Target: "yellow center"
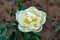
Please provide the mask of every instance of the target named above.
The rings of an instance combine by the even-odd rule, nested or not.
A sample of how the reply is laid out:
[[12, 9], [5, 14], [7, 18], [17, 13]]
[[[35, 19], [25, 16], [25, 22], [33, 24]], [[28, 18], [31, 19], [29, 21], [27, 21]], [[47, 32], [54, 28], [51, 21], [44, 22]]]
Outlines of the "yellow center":
[[35, 29], [38, 25], [36, 24], [34, 24]]
[[36, 22], [37, 20], [37, 18], [32, 18], [32, 22]]
[[25, 22], [23, 23], [30, 24], [32, 22], [36, 22], [37, 20], [37, 18], [35, 18], [31, 17], [32, 20], [30, 21], [29, 22], [28, 17], [26, 17], [23, 21]]
[[30, 24], [30, 22], [27, 18], [27, 16], [24, 20], [24, 23], [29, 24]]

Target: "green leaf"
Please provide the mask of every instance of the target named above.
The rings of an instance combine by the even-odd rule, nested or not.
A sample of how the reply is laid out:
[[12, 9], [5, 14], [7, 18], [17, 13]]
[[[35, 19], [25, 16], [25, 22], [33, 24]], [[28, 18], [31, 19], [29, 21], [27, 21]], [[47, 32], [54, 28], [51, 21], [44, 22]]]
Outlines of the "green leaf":
[[23, 35], [22, 40], [39, 40], [40, 38], [40, 33], [38, 32], [30, 32], [26, 33], [22, 32], [21, 35]]
[[34, 36], [30, 39], [33, 40], [39, 40], [39, 37], [35, 36]]
[[0, 29], [4, 28], [3, 27], [0, 22]]
[[60, 23], [56, 25], [56, 27], [55, 31], [58, 32], [60, 29]]
[[11, 27], [16, 25], [17, 24], [10, 22], [12, 23], [6, 23], [6, 26], [5, 26], [7, 29]]
[[18, 6], [18, 10], [21, 11], [19, 10], [24, 10], [26, 8], [22, 5], [21, 0], [17, 0]]
[[38, 32], [33, 32], [34, 35], [40, 37], [40, 33]]
[[0, 29], [0, 35], [1, 35], [5, 32], [5, 28], [1, 28], [3, 29]]
[[0, 36], [0, 40], [2, 40], [2, 36]]
[[3, 27], [0, 23], [0, 34], [2, 34], [2, 29]]
[[28, 40], [30, 39], [26, 36], [22, 38], [24, 39], [22, 40]]
[[24, 35], [23, 40], [30, 40], [30, 35], [29, 34], [25, 34], [24, 32]]
[[[7, 35], [7, 31], [8, 29], [6, 28], [9, 28], [17, 24], [10, 22], [12, 23], [6, 23], [6, 26], [4, 27], [2, 27], [1, 23], [0, 26], [0, 40], [9, 40], [13, 37], [10, 38], [10, 36], [12, 36], [16, 34], [13, 34], [12, 33], [17, 31], [13, 30], [13, 32], [10, 33], [12, 34], [9, 35]], [[14, 36], [13, 40], [14, 38], [16, 40], [15, 36]]]
[[2, 40], [7, 40], [7, 35], [5, 34], [2, 38]]
[[13, 31], [11, 35], [10, 33], [10, 37], [11, 39], [9, 40], [16, 40], [16, 32], [18, 31]]

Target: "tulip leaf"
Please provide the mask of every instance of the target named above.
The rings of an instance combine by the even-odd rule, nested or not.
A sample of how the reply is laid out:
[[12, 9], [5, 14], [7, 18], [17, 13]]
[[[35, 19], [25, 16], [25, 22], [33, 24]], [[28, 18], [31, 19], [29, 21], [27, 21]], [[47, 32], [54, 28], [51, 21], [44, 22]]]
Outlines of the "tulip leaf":
[[40, 38], [40, 33], [38, 32], [32, 32], [32, 36], [31, 40], [39, 40]]
[[3, 27], [0, 22], [0, 29], [4, 28]]
[[39, 40], [39, 37], [35, 36], [34, 36], [30, 39], [33, 40]]
[[57, 33], [60, 29], [60, 24], [59, 22], [56, 26], [55, 32], [56, 31]]
[[11, 27], [16, 25], [17, 24], [10, 22], [12, 23], [6, 23], [6, 28], [9, 29]]
[[7, 34], [7, 39], [10, 40], [16, 40], [16, 30], [13, 30], [8, 36]]
[[26, 8], [22, 5], [21, 0], [17, 0], [18, 6], [18, 10], [21, 11], [19, 10], [24, 10]]
[[[11, 34], [7, 35], [7, 34], [8, 29], [6, 28], [9, 28], [17, 24], [10, 22], [12, 23], [6, 23], [5, 27], [3, 27], [0, 23], [0, 40], [10, 40], [11, 38], [10, 39], [10, 35], [11, 37], [14, 36], [13, 40], [15, 39], [16, 40], [16, 36], [13, 35], [13, 32], [17, 32], [15, 31], [11, 32]], [[15, 35], [16, 35], [16, 34], [15, 33]]]
[[22, 39], [25, 40], [39, 40], [40, 39], [40, 35], [39, 34], [41, 33], [37, 32], [31, 32], [25, 33], [23, 31], [21, 35], [23, 35]]
[[23, 40], [29, 40], [30, 39], [29, 35], [25, 35], [23, 38]]
[[0, 33], [0, 40], [2, 40], [2, 35]]
[[38, 32], [33, 32], [33, 34], [40, 37], [40, 33]]

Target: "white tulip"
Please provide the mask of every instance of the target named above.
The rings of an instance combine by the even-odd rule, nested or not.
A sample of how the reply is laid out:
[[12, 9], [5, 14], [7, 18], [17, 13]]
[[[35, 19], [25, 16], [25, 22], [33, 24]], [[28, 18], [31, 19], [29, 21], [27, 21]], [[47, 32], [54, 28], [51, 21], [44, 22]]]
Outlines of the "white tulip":
[[37, 9], [38, 8], [32, 7], [29, 8], [25, 10], [18, 11], [16, 14], [16, 19], [19, 24], [18, 25], [18, 29], [22, 31], [23, 32], [32, 32], [30, 31], [36, 32], [40, 32], [42, 30], [42, 26], [46, 21], [46, 13], [42, 11]]

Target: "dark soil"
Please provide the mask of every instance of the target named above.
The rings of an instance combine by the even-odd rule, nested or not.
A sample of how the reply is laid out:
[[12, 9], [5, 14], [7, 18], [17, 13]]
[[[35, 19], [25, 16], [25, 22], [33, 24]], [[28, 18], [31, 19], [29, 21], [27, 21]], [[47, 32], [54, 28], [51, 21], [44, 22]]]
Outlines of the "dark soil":
[[[43, 26], [43, 30], [41, 32], [41, 40], [60, 40], [60, 32], [56, 33], [55, 30], [56, 24], [59, 23], [60, 23], [60, 0], [21, 0], [21, 1], [26, 8], [31, 7], [29, 6], [34, 6], [38, 8], [40, 10], [42, 10], [46, 12], [47, 16], [47, 20], [45, 24]], [[11, 21], [11, 22], [15, 22], [16, 21], [12, 14], [14, 13], [15, 15], [17, 8], [17, 4], [16, 0], [0, 0], [0, 22], [2, 23], [3, 27], [5, 23]], [[19, 38], [18, 40], [20, 40]]]

